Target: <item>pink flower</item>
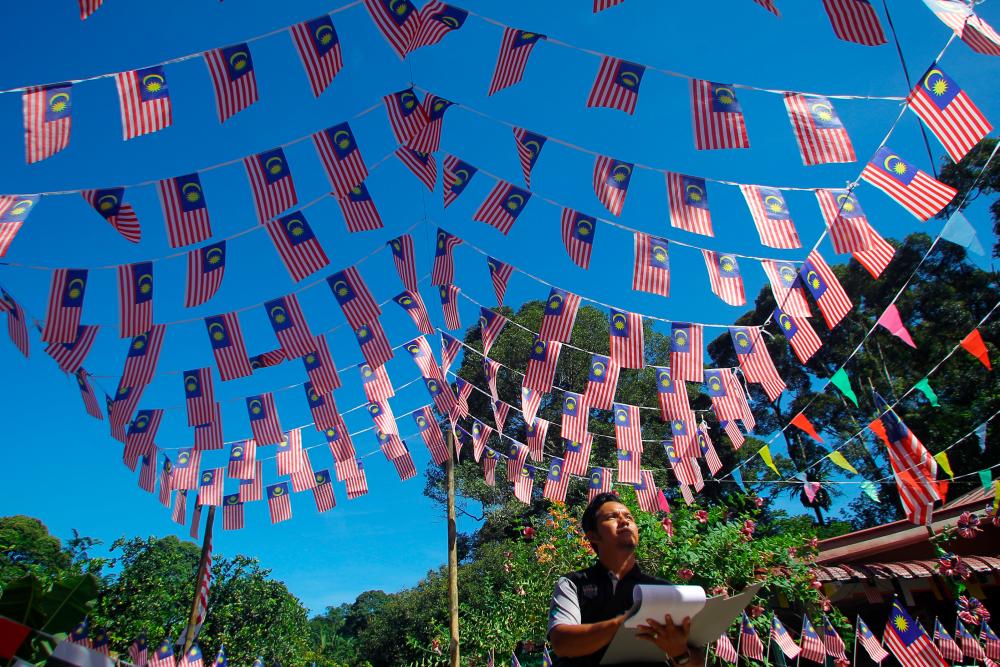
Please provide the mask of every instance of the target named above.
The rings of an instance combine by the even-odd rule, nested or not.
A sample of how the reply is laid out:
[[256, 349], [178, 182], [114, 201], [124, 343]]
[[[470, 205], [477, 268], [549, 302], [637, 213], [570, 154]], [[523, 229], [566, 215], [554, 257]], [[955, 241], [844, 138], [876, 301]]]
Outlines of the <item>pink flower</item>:
[[968, 539], [975, 537], [977, 532], [981, 532], [979, 517], [975, 514], [966, 511], [961, 514], [956, 523], [958, 533], [960, 537]]
[[677, 571], [677, 577], [684, 581], [688, 581], [693, 578], [694, 574], [693, 570], [686, 568], [682, 568]]
[[525, 539], [529, 541], [533, 539], [536, 533], [535, 529], [529, 526], [523, 529], [522, 533]]
[[509, 562], [505, 562], [503, 565], [503, 569], [505, 573], [509, 574], [512, 570], [512, 564]]
[[520, 586], [517, 586], [515, 590], [516, 594], [519, 596], [525, 596], [526, 593], [524, 588]]
[[752, 539], [755, 529], [756, 525], [754, 521], [749, 519], [744, 522], [743, 528], [741, 528], [740, 532], [743, 538], [748, 541]]
[[830, 612], [832, 609], [832, 603], [828, 598], [824, 597], [821, 602], [822, 608], [824, 612]]
[[760, 497], [754, 497], [753, 501], [754, 501], [755, 505], [758, 509], [762, 507], [764, 502], [762, 498]]
[[797, 556], [797, 548], [795, 547], [789, 547], [788, 549], [788, 553], [789, 557], [794, 558]]
[[441, 643], [438, 638], [434, 638], [431, 643], [431, 650], [438, 654], [442, 653], [441, 652]]
[[747, 611], [751, 618], [756, 618], [762, 615], [765, 610], [763, 606], [755, 604], [750, 606]]
[[664, 530], [665, 530], [669, 537], [673, 537], [674, 533], [672, 521], [670, 517], [665, 517], [661, 523]]
[[716, 586], [711, 589], [710, 593], [714, 596], [727, 596], [728, 590], [725, 586]]
[[818, 548], [819, 541], [818, 538], [814, 537], [810, 539], [806, 543], [809, 548], [814, 548], [812, 549]]
[[835, 661], [835, 667], [849, 667], [850, 663], [846, 658], [837, 658]]
[[704, 524], [708, 522], [708, 512], [704, 510], [697, 510], [693, 515], [696, 520], [700, 523]]

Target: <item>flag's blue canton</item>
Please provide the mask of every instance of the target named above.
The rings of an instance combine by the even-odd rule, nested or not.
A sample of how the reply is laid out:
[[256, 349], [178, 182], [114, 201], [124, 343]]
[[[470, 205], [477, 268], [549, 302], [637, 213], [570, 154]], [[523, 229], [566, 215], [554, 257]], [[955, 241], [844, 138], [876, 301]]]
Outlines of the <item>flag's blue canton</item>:
[[[246, 398], [246, 403], [250, 420], [261, 420], [266, 419], [267, 415], [263, 403], [263, 397], [258, 395]], [[287, 441], [278, 445], [279, 449], [283, 445], [287, 447]]]
[[778, 323], [787, 337], [790, 338], [795, 336], [798, 330], [797, 326], [793, 319], [777, 307], [775, 311], [778, 317]]
[[502, 208], [507, 214], [516, 219], [523, 209], [532, 193], [514, 186], [510, 186], [507, 193], [502, 202]]
[[184, 212], [192, 212], [198, 210], [204, 209], [206, 205], [204, 194], [199, 175], [195, 173], [174, 177], [173, 183], [178, 195], [181, 206]]
[[599, 383], [603, 383], [606, 379], [607, 369], [610, 360], [607, 356], [594, 355], [592, 358], [589, 371], [588, 380]]
[[362, 182], [354, 186], [349, 190], [348, 195], [349, 200], [353, 202], [360, 202], [371, 201], [371, 197], [364, 182]]
[[120, 209], [124, 194], [124, 187], [97, 190], [94, 194], [95, 207], [98, 213], [107, 219], [117, 215]]
[[278, 148], [267, 151], [257, 154], [257, 158], [261, 170], [268, 184], [272, 184], [289, 174], [283, 150], [284, 149]]
[[393, 94], [397, 107], [404, 117], [409, 115], [419, 109], [419, 105], [415, 92], [410, 88]]
[[705, 383], [707, 387], [707, 392], [710, 397], [724, 397], [727, 395], [721, 375], [721, 371], [717, 370], [705, 370], [704, 375]]
[[528, 131], [524, 131], [524, 135], [520, 140], [520, 144], [529, 150], [529, 167], [534, 166], [540, 154], [541, 149], [545, 143], [547, 138], [542, 135]]
[[962, 90], [957, 83], [941, 70], [933, 67], [925, 76], [922, 85], [927, 89], [930, 100], [943, 111]]
[[630, 335], [629, 321], [626, 313], [612, 309], [611, 322], [611, 326], [610, 331], [612, 336], [628, 338]]
[[306, 22], [306, 26], [314, 47], [318, 56], [322, 57], [339, 43], [338, 37], [332, 21], [328, 15], [323, 16]]
[[135, 303], [139, 304], [151, 301], [153, 294], [152, 262], [142, 262], [132, 265], [132, 274]]
[[315, 238], [313, 231], [300, 212], [295, 212], [279, 219], [279, 221], [288, 241], [292, 245], [296, 245]]
[[589, 489], [598, 489], [602, 487], [604, 473], [603, 469], [599, 468], [594, 468], [591, 472], [589, 484]]
[[304, 385], [306, 392], [307, 398], [310, 408], [324, 406], [325, 402], [324, 398], [318, 394], [310, 381], [306, 381]]
[[690, 350], [690, 324], [673, 323], [672, 326], [671, 349], [674, 352], [685, 353]]
[[143, 102], [147, 102], [169, 97], [167, 84], [162, 66], [152, 66], [154, 67], [136, 70], [136, 77], [138, 82], [140, 98]]
[[838, 208], [838, 216], [844, 218], [857, 218], [864, 217], [864, 213], [859, 202], [854, 194], [846, 190], [831, 190]]
[[557, 458], [553, 458], [549, 468], [549, 473], [548, 478], [553, 481], [559, 481], [562, 473], [562, 459]]
[[202, 271], [205, 273], [224, 267], [226, 260], [226, 241], [221, 241], [201, 248], [202, 264]]
[[380, 0], [384, 7], [387, 14], [398, 24], [402, 25], [415, 10], [414, 5], [408, 0]]
[[691, 207], [707, 210], [709, 208], [706, 181], [702, 178], [694, 177], [683, 175], [681, 181], [683, 192], [684, 204]]
[[244, 459], [245, 449], [245, 445], [237, 443], [232, 446], [230, 456], [230, 461], [238, 461]]
[[738, 265], [734, 256], [725, 254], [718, 255], [718, 264], [721, 277], [726, 278], [739, 278], [740, 276]]
[[342, 271], [329, 276], [327, 280], [335, 297], [339, 304], [343, 305], [354, 299], [356, 295], [352, 286], [345, 273]]
[[324, 431], [324, 435], [329, 443], [336, 442], [340, 440], [340, 436], [339, 429], [335, 427], [331, 427]]
[[804, 620], [803, 635], [812, 638], [820, 639], [812, 624], [806, 617]]
[[901, 184], [907, 186], [915, 178], [917, 171], [915, 166], [905, 161], [888, 147], [884, 146], [878, 150], [870, 163], [869, 163]]
[[628, 462], [632, 460], [632, 455], [630, 451], [622, 449], [617, 449], [617, 461]]
[[914, 642], [921, 638], [924, 634], [920, 627], [907, 613], [901, 606], [897, 599], [894, 603], [890, 615], [889, 623], [895, 633], [908, 648]]
[[178, 450], [177, 459], [175, 464], [175, 468], [186, 468], [190, 466], [193, 448], [186, 448]]
[[223, 349], [229, 347], [231, 344], [229, 333], [226, 327], [224, 318], [221, 316], [213, 316], [206, 318], [206, 324], [211, 343], [213, 349]]
[[287, 311], [287, 306], [284, 297], [265, 302], [265, 307], [272, 326], [275, 331], [282, 331], [290, 328], [296, 325]]
[[560, 315], [563, 311], [565, 302], [567, 295], [566, 291], [558, 289], [553, 289], [552, 293], [549, 298], [546, 304], [545, 313], [547, 315]]
[[574, 441], [566, 439], [563, 439], [567, 452], [578, 452], [582, 451], [583, 443], [580, 441]]
[[742, 109], [736, 98], [735, 91], [731, 86], [715, 83], [710, 83], [712, 99], [712, 111], [718, 113], [741, 113]]
[[478, 169], [466, 162], [459, 160], [452, 171], [454, 177], [450, 187], [452, 193], [457, 196], [462, 193]]
[[244, 43], [227, 47], [221, 49], [223, 58], [226, 63], [228, 76], [232, 82], [253, 71], [254, 67], [248, 46]]
[[141, 357], [146, 355], [148, 348], [148, 342], [149, 332], [135, 335], [131, 340], [127, 354], [128, 357]]
[[573, 222], [571, 234], [574, 239], [588, 244], [592, 244], [596, 225], [596, 218], [577, 212]]
[[803, 264], [800, 270], [800, 274], [803, 278], [807, 287], [810, 291], [815, 299], [819, 299], [825, 293], [827, 286], [811, 261], [807, 259]]
[[41, 195], [24, 195], [18, 197], [17, 202], [0, 216], [0, 222], [12, 222], [25, 220], [35, 204], [39, 201]]
[[776, 261], [774, 264], [781, 282], [784, 286], [789, 288], [794, 286], [798, 275], [798, 272], [793, 263], [789, 262]]
[[625, 428], [631, 427], [630, 411], [629, 411], [627, 406], [615, 403], [613, 406], [614, 410], [616, 424]]
[[72, 107], [71, 96], [71, 88], [69, 85], [61, 86], [56, 86], [46, 87], [45, 122], [53, 122], [61, 119], [70, 116]]
[[462, 27], [468, 15], [468, 11], [451, 5], [445, 5], [441, 11], [434, 14], [429, 18], [443, 24], [452, 30], [456, 30]]
[[660, 237], [649, 236], [649, 250], [648, 265], [654, 268], [669, 270], [668, 240]]
[[605, 180], [605, 184], [614, 188], [623, 190], [627, 188], [629, 184], [633, 168], [633, 164], [614, 160], [611, 166], [608, 170]]
[[754, 344], [748, 329], [740, 327], [730, 328], [730, 334], [735, 348], [738, 354], [751, 354], [754, 350]]
[[129, 434], [141, 434], [146, 432], [150, 426], [153, 410], [139, 410], [129, 429]]
[[332, 147], [337, 158], [343, 160], [354, 151], [357, 147], [355, 140], [348, 123], [344, 122], [333, 126], [324, 130], [328, 140]]
[[807, 97], [808, 106], [809, 112], [817, 129], [841, 129], [843, 125], [829, 101], [824, 97]]
[[425, 384], [429, 393], [433, 396], [440, 394], [442, 390], [438, 382], [431, 378], [425, 378]]
[[282, 482], [277, 484], [268, 486], [267, 490], [268, 499], [280, 497], [288, 494], [288, 486], [287, 482]]
[[547, 342], [537, 337], [533, 344], [530, 358], [539, 361], [545, 361], [547, 354]]
[[428, 114], [430, 122], [436, 120], [442, 117], [445, 111], [454, 103], [443, 98], [436, 98], [434, 101]]
[[315, 473], [315, 480], [318, 485], [326, 484], [331, 482], [330, 474], [327, 470], [323, 470]]
[[204, 486], [212, 485], [214, 481], [214, 477], [215, 473], [211, 470], [207, 470], [202, 473], [201, 478], [201, 485]]
[[665, 367], [657, 367], [656, 370], [657, 388], [659, 393], [674, 393], [675, 387], [674, 383], [673, 383], [670, 369]]
[[567, 396], [563, 403], [563, 415], [576, 416], [579, 411], [579, 402], [574, 396]]
[[789, 220], [790, 218], [786, 202], [781, 191], [777, 189], [765, 187], [759, 187], [758, 191], [764, 212], [767, 218], [774, 220]]
[[638, 91], [645, 67], [642, 65], [625, 61], [621, 61], [618, 65], [615, 77], [615, 83], [631, 91]]
[[535, 43], [540, 39], [544, 39], [546, 35], [519, 30], [514, 41], [514, 46], [515, 48]]
[[680, 419], [676, 419], [671, 422], [671, 428], [673, 435], [678, 436], [688, 436], [687, 424], [685, 420]]

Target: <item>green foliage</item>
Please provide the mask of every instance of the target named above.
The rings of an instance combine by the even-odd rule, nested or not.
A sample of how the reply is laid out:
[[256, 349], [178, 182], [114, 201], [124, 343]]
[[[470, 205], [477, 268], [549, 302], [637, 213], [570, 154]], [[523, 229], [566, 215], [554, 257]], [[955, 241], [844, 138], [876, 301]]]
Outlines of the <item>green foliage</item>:
[[50, 534], [46, 526], [40, 521], [32, 517], [19, 515], [0, 518], [0, 588], [4, 587], [10, 582], [32, 573], [41, 581], [49, 582], [69, 570], [73, 564], [71, 555], [63, 550], [60, 540]]
[[74, 574], [56, 578], [47, 584], [33, 574], [28, 574], [7, 583], [0, 600], [0, 616], [5, 616], [31, 628], [34, 632], [19, 648], [17, 656], [34, 663], [44, 660], [54, 648], [54, 642], [35, 631], [59, 637], [63, 637], [91, 612], [97, 599], [99, 580], [91, 574]]

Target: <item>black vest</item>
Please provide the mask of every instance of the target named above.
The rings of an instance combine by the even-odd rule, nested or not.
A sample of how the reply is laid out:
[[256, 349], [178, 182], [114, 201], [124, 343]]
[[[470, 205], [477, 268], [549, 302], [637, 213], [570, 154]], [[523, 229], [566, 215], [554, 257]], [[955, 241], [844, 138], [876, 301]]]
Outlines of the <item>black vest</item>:
[[[618, 583], [614, 591], [608, 570], [598, 561], [592, 566], [584, 570], [574, 572], [566, 575], [576, 586], [577, 597], [581, 613], [581, 624], [587, 624], [611, 619], [626, 612], [633, 605], [633, 589], [638, 584], [670, 584], [663, 579], [643, 574], [636, 565]], [[607, 646], [586, 656], [569, 658], [555, 656], [554, 667], [592, 667], [600, 664]], [[662, 667], [664, 663], [622, 663], [617, 667], [648, 667], [655, 665]]]

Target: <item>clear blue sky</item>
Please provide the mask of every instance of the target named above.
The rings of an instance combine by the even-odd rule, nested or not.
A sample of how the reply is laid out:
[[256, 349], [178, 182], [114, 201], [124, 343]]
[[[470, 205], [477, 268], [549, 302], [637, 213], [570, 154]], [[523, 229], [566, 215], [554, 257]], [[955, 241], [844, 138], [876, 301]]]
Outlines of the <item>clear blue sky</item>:
[[[780, 95], [739, 90], [752, 148], [747, 151], [694, 151], [686, 81], [646, 72], [635, 116], [584, 106], [599, 60], [546, 42], [536, 47], [522, 85], [485, 97], [502, 31], [472, 16], [461, 31], [399, 63], [360, 6], [334, 16], [346, 67], [320, 99], [314, 99], [289, 35], [280, 34], [251, 45], [262, 101], [219, 126], [207, 69], [200, 58], [166, 68], [175, 119], [173, 128], [123, 143], [113, 79], [82, 83], [75, 88], [72, 141], [67, 151], [34, 166], [24, 165], [20, 94], [0, 95], [0, 191], [15, 193], [112, 186], [174, 176], [267, 149], [347, 119], [412, 81], [496, 117], [630, 161], [734, 181], [775, 185], [839, 187], [855, 178], [898, 113], [892, 101], [835, 101], [862, 162], [803, 168]], [[777, 19], [749, 0], [655, 4], [635, 0], [593, 16], [589, 0], [500, 4], [470, 0], [465, 6], [510, 24], [614, 55], [711, 80], [822, 93], [902, 95], [907, 91], [894, 47], [862, 47], [836, 40], [819, 1], [779, 0], [784, 17]], [[328, 273], [348, 266], [416, 222], [418, 274], [429, 273], [436, 222], [499, 257], [584, 296], [666, 318], [729, 323], [746, 309], [727, 306], [711, 294], [699, 252], [673, 248], [673, 296], [669, 299], [631, 292], [631, 234], [601, 225], [589, 272], [574, 267], [561, 247], [558, 209], [533, 200], [507, 238], [470, 218], [493, 183], [481, 175], [445, 213], [439, 187], [430, 195], [400, 163], [389, 159], [367, 181], [387, 228], [377, 232], [348, 235], [335, 202], [327, 198], [306, 214], [332, 261]], [[6, 426], [6, 483], [0, 513], [37, 515], [61, 538], [75, 529], [109, 543], [120, 535], [186, 535], [120, 462], [121, 445], [109, 438], [106, 424], [85, 416], [74, 380], [61, 375], [34, 334], [30, 362], [0, 342], [0, 360], [7, 386], [0, 414]], [[338, 482], [336, 510], [317, 516], [309, 492], [293, 498], [294, 521], [271, 527], [264, 502], [248, 506], [246, 530], [217, 533], [217, 551], [255, 554], [313, 610], [348, 601], [366, 589], [396, 590], [412, 584], [445, 559], [446, 525], [442, 514], [422, 495], [422, 477], [401, 484], [380, 454], [367, 460], [369, 496], [350, 502]], [[285, 3], [244, 0], [222, 3], [182, 0], [165, 7], [111, 0], [88, 21], [80, 22], [73, 1], [10, 4], [3, 9], [4, 25], [30, 28], [9, 31], [0, 61], [0, 89], [137, 68], [238, 41], [317, 16], [334, 5], [314, 0]], [[126, 192], [143, 225], [143, 243], [134, 247], [123, 240], [76, 195], [45, 198], [14, 243], [7, 260], [50, 267], [96, 267], [169, 255], [156, 191], [147, 187]], [[156, 263], [155, 319], [160, 322], [212, 315], [284, 295], [295, 288], [262, 229], [230, 242], [226, 278], [218, 295], [203, 307], [183, 309], [184, 259]], [[738, 189], [710, 185], [716, 238], [697, 237], [669, 228], [663, 175], [641, 170], [634, 175], [621, 221], [631, 227], [715, 249], [799, 260], [807, 252], [762, 249]], [[142, 401], [142, 407], [169, 407], [157, 441], [164, 449], [190, 445], [180, 377], [166, 372], [214, 365], [201, 320], [170, 327], [158, 374]], [[510, 129], [455, 107], [446, 114], [442, 148], [518, 184], [522, 178]], [[535, 191], [594, 215], [607, 216], [591, 190], [592, 157], [549, 143], [534, 170]], [[103, 327], [85, 367], [114, 389], [127, 345], [117, 337], [117, 289], [114, 271], [92, 271], [83, 320]], [[256, 224], [244, 170], [238, 164], [202, 176], [215, 234], [223, 237]], [[920, 75], [948, 38], [949, 31], [918, 1], [889, 1], [913, 77]], [[295, 361], [234, 382], [217, 383], [227, 440], [249, 436], [243, 397], [305, 380], [301, 365]], [[975, 54], [956, 40], [942, 64], [995, 123], [1000, 121], [999, 60]], [[899, 238], [919, 228], [936, 235], [942, 222], [921, 224], [875, 189], [863, 184], [857, 192], [870, 220], [883, 235]], [[0, 280], [37, 318], [43, 316], [50, 275], [45, 271], [0, 266]], [[310, 141], [286, 149], [301, 203], [322, 195], [328, 186]], [[395, 149], [382, 109], [351, 123], [370, 165]], [[482, 257], [460, 246], [456, 282], [474, 298], [490, 304], [493, 294]], [[314, 333], [344, 322], [325, 284], [299, 294]], [[786, 195], [806, 249], [823, 227], [813, 194], [799, 192]], [[401, 291], [387, 251], [362, 264], [362, 272], [379, 301]], [[913, 114], [904, 117], [889, 145], [926, 170], [929, 166]], [[240, 315], [249, 351], [253, 355], [277, 347], [262, 307]], [[301, 388], [275, 395], [285, 429], [311, 421]], [[418, 334], [403, 311], [389, 303], [382, 320], [393, 345]], [[328, 338], [339, 368], [362, 361], [350, 331], [342, 327]], [[507, 297], [510, 305], [547, 296], [547, 288], [515, 274]], [[335, 398], [342, 410], [364, 400], [356, 372], [347, 369]], [[398, 417], [429, 401], [420, 384], [404, 389], [390, 402]], [[387, 366], [396, 386], [418, 376], [411, 359], [400, 355]], [[993, 243], [984, 201], [967, 212], [986, 246]], [[766, 280], [758, 266], [747, 261], [741, 268], [751, 299]], [[423, 294], [435, 324], [442, 323], [437, 294], [424, 283]], [[430, 460], [418, 437], [409, 440], [419, 470]], [[988, 2], [978, 9], [986, 19], [1000, 26], [1000, 9]], [[355, 439], [360, 454], [378, 449], [370, 432]], [[351, 431], [370, 426], [366, 413], [346, 415]], [[462, 324], [473, 325], [478, 311], [463, 300]], [[223, 465], [229, 450], [206, 456], [206, 466]], [[329, 455], [321, 448], [313, 466], [328, 467]], [[305, 445], [321, 444], [322, 436], [306, 430]], [[829, 261], [837, 261], [828, 242], [821, 247]], [[408, 418], [400, 424], [403, 435], [414, 431]], [[932, 138], [934, 156], [944, 152]]]

